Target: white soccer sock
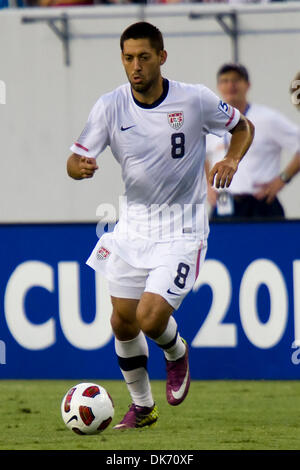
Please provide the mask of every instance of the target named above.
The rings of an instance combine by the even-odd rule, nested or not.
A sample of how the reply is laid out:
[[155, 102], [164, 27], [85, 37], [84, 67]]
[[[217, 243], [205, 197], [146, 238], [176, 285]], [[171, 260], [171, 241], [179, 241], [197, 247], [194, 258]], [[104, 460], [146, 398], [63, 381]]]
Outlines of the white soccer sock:
[[142, 331], [140, 331], [139, 335], [134, 339], [127, 341], [121, 341], [115, 338], [115, 348], [118, 359], [119, 365], [125, 381], [133, 403], [139, 406], [145, 407], [149, 407], [153, 406], [154, 402], [152, 395], [150, 383], [147, 368], [147, 362], [149, 354], [147, 341]]
[[164, 354], [167, 360], [171, 361], [175, 361], [180, 358], [185, 354], [186, 349], [184, 344], [178, 332], [177, 324], [173, 316], [170, 316], [167, 326], [165, 330], [158, 338], [154, 340], [164, 351]]

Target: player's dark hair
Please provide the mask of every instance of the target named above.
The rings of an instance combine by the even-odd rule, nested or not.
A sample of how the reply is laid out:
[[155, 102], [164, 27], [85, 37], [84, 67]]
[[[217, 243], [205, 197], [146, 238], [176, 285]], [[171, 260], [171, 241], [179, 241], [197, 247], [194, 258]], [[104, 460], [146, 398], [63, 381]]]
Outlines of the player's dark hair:
[[138, 22], [129, 26], [122, 34], [120, 38], [120, 46], [123, 53], [124, 42], [129, 39], [149, 39], [152, 48], [153, 48], [158, 52], [164, 50], [164, 44], [162, 34], [158, 28], [151, 24], [147, 22]]
[[234, 72], [238, 73], [240, 77], [249, 83], [249, 74], [245, 66], [241, 65], [242, 64], [231, 63], [227, 63], [222, 65], [219, 69], [217, 73], [217, 80], [218, 80], [220, 76], [226, 73], [234, 71]]

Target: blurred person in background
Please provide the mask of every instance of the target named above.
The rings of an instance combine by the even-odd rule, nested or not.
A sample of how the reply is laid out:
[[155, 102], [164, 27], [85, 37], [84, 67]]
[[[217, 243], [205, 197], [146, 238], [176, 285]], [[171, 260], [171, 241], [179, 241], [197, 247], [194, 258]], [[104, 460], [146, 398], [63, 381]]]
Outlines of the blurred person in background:
[[[284, 217], [284, 210], [278, 199], [277, 195], [292, 179], [300, 169], [300, 128], [279, 112], [266, 106], [249, 102], [247, 97], [250, 86], [249, 74], [246, 68], [239, 64], [230, 63], [222, 65], [217, 74], [217, 85], [219, 93], [224, 101], [237, 109], [251, 120], [255, 126], [255, 137], [246, 157], [241, 163], [229, 188], [219, 191], [208, 184], [208, 201], [212, 208], [211, 218], [222, 217], [236, 217], [240, 218], [263, 217]], [[225, 155], [231, 138], [230, 132], [222, 138], [212, 135], [207, 135], [207, 151], [206, 170], [208, 174], [210, 168]], [[284, 170], [280, 171], [281, 156], [283, 148], [289, 150], [293, 157]]]

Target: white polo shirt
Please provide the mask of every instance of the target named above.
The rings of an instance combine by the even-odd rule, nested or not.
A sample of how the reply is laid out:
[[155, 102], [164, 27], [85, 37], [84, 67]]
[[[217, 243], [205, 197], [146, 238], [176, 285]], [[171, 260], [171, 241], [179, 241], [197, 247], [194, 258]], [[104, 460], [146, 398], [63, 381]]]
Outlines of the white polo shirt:
[[[278, 176], [280, 172], [280, 163], [282, 150], [287, 149], [293, 154], [300, 150], [300, 128], [279, 112], [266, 106], [251, 103], [245, 116], [255, 125], [255, 135], [251, 146], [241, 162], [228, 190], [233, 194], [253, 194], [258, 192], [257, 184], [266, 183]], [[232, 135], [228, 132], [221, 138], [211, 134], [207, 136], [207, 141], [206, 145], [207, 157], [211, 167], [217, 162], [224, 158]]]

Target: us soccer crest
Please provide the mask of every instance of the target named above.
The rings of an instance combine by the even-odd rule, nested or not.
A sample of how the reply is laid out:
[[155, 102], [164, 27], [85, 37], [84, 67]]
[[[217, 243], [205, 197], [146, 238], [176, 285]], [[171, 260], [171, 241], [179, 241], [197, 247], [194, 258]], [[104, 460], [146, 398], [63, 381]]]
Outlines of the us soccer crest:
[[184, 122], [184, 116], [182, 111], [178, 111], [180, 112], [174, 112], [168, 113], [168, 120], [169, 124], [173, 129], [177, 130], [182, 127], [182, 126]]
[[101, 246], [99, 250], [97, 252], [97, 259], [100, 260], [104, 260], [108, 258], [110, 254], [110, 251], [105, 248], [106, 247]]

